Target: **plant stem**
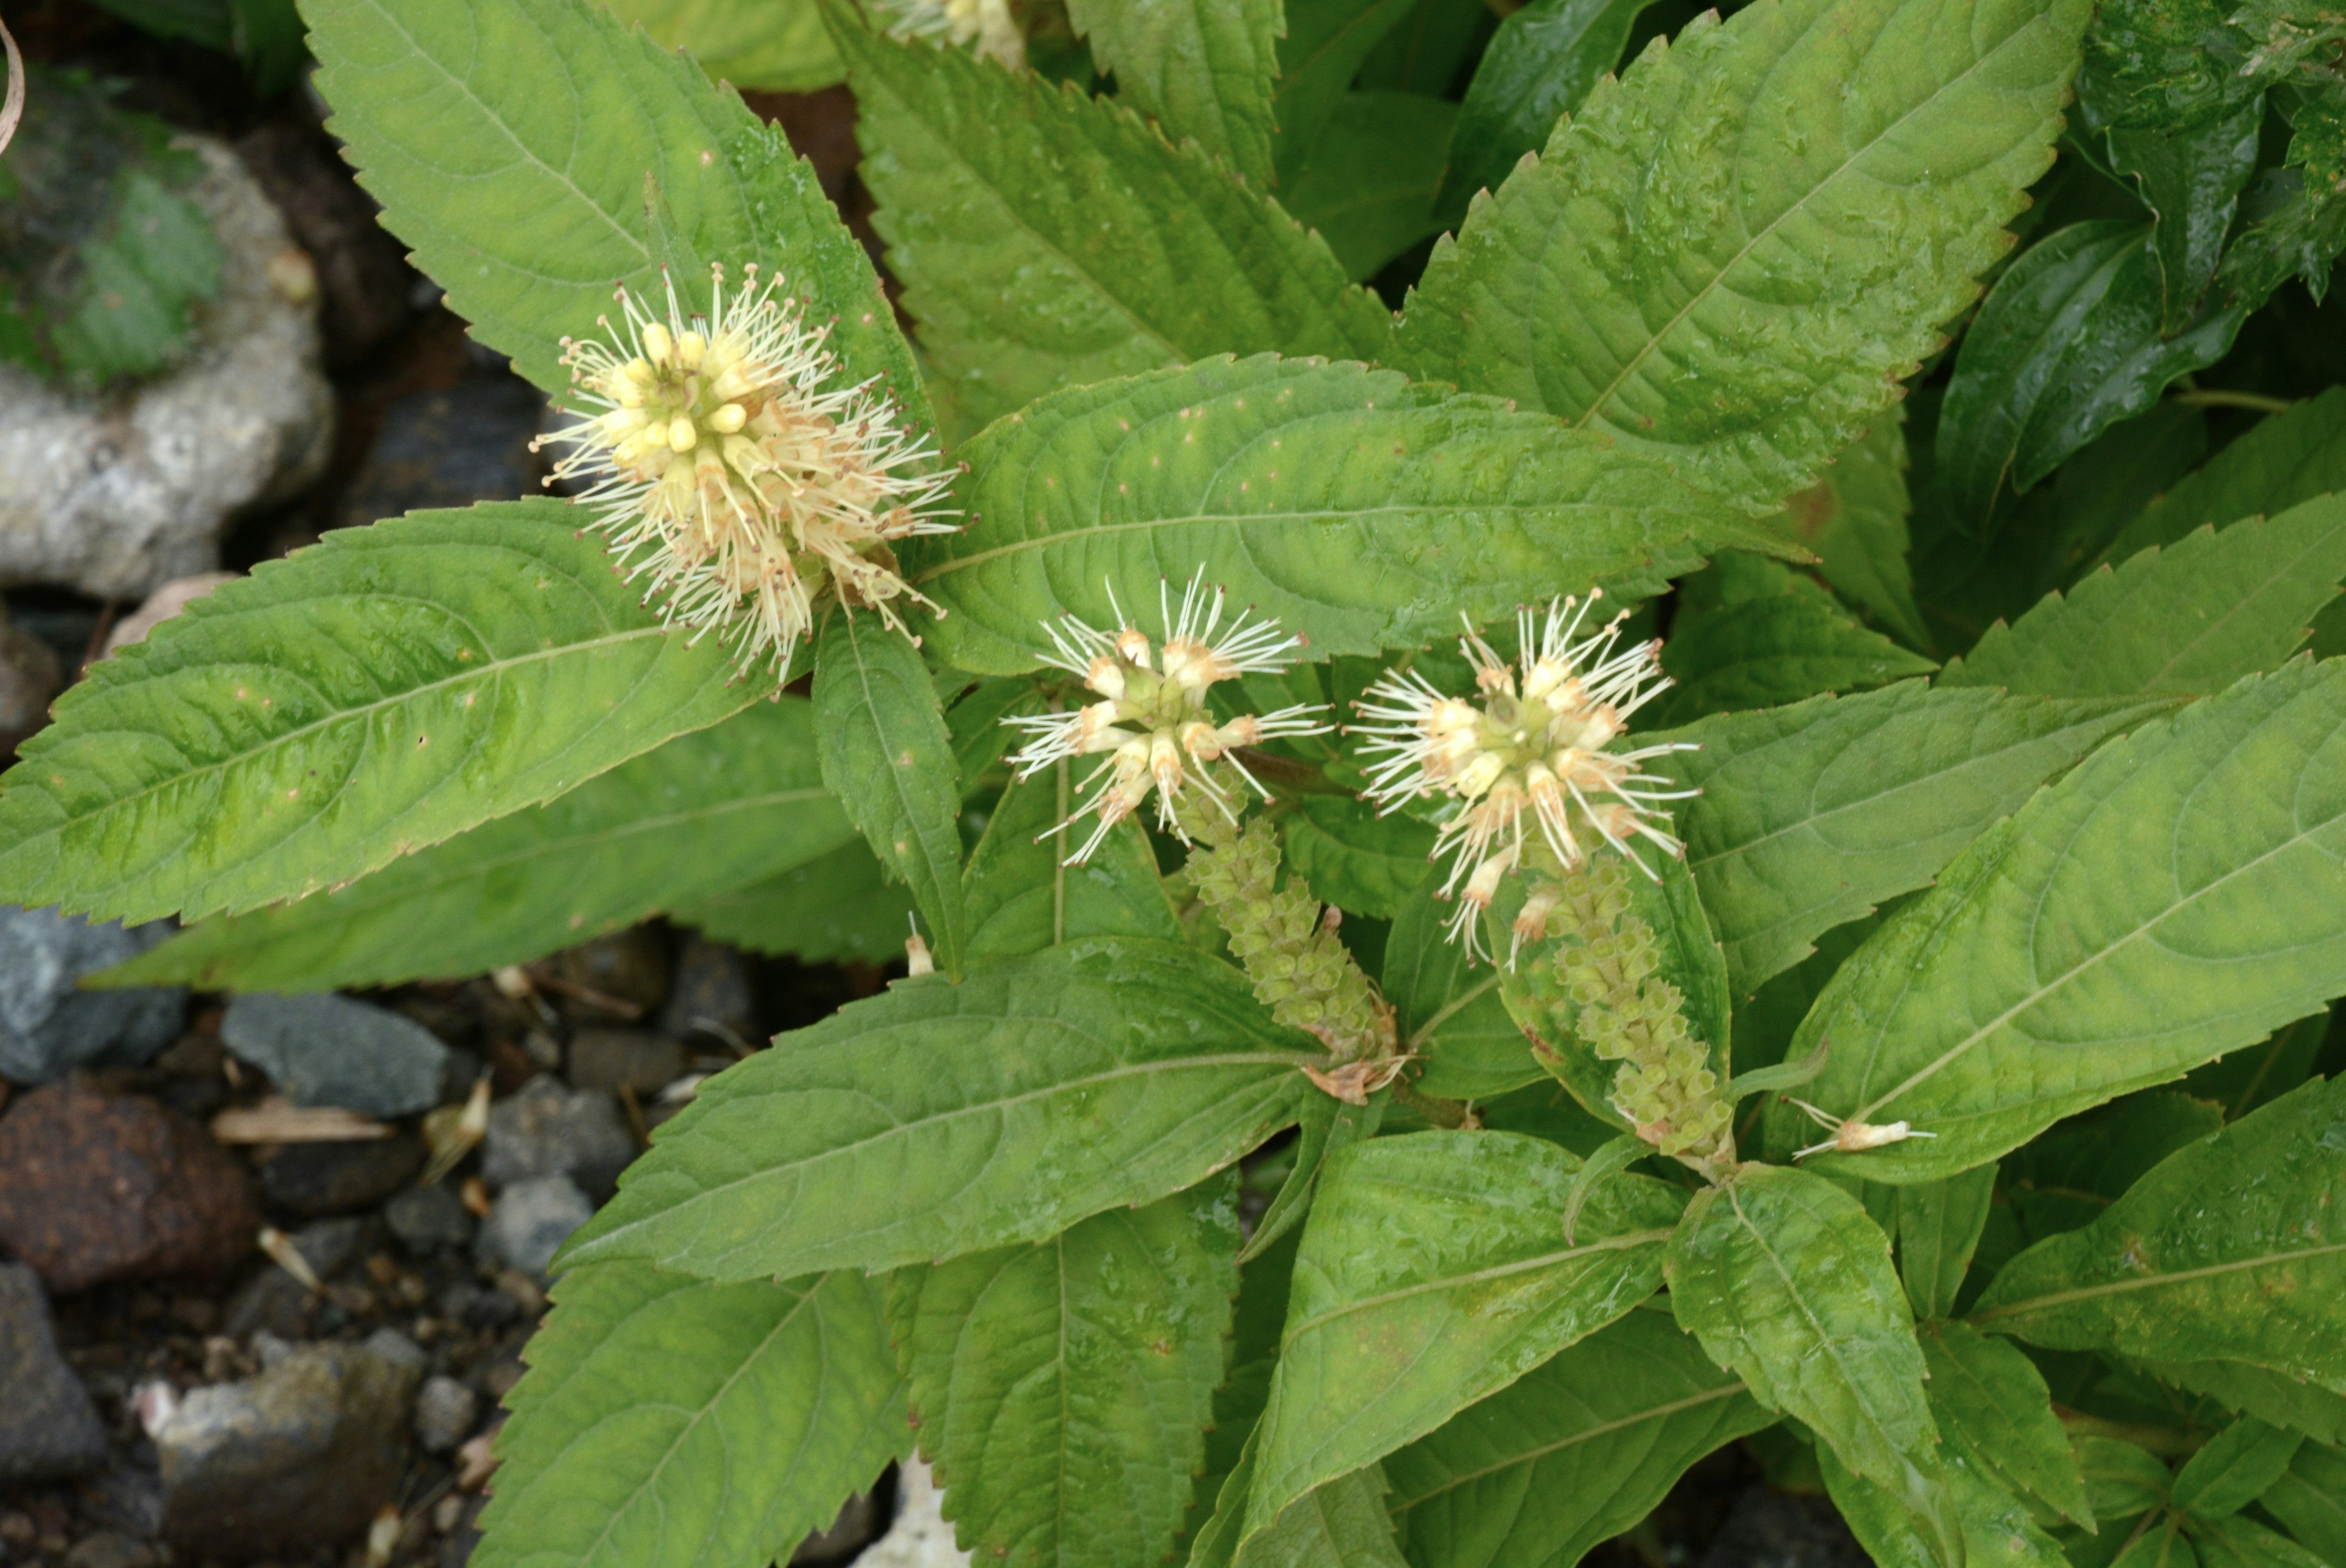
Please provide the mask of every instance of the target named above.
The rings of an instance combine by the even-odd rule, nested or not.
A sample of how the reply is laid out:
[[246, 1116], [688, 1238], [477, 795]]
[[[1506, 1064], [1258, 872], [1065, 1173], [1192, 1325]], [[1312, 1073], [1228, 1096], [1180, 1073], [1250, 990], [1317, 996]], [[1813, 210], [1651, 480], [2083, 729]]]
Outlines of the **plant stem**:
[[2253, 411], [2270, 414], [2286, 412], [2296, 404], [2293, 401], [2249, 392], [2223, 389], [2195, 389], [2176, 392], [2170, 401], [2189, 407], [2229, 407]]

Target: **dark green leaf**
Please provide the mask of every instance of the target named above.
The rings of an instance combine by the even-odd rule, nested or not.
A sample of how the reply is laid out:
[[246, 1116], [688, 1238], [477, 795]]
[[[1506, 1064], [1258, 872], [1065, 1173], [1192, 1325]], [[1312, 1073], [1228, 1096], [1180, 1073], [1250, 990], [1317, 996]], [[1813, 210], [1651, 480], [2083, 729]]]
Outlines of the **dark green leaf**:
[[2169, 338], [2187, 329], [2214, 273], [2241, 193], [2256, 167], [2264, 105], [2252, 98], [2236, 111], [2204, 125], [2112, 128], [2107, 138], [2116, 172], [2135, 178], [2156, 222], [2151, 243], [2162, 291], [2161, 334]]
[[1942, 1181], [1898, 1188], [1897, 1240], [1900, 1272], [1917, 1320], [1944, 1318], [1951, 1314], [1987, 1218], [1996, 1170], [1990, 1164]]
[[1043, 837], [1069, 816], [1075, 798], [1071, 762], [1064, 759], [1033, 779], [1009, 786], [994, 807], [984, 838], [973, 853], [964, 882], [971, 957], [1023, 955], [1065, 941], [1091, 936], [1132, 936], [1180, 942], [1181, 927], [1167, 898], [1146, 833], [1135, 820], [1109, 834], [1098, 851], [1079, 867], [1061, 863], [1068, 850], [1061, 836]]
[[1618, 65], [1633, 24], [1652, 0], [1533, 0], [1504, 19], [1484, 52], [1460, 107], [1438, 205], [1443, 214], [1463, 214], [1474, 194], [1499, 187], [1521, 159], [1545, 145], [1560, 117], [1577, 108], [1599, 78]]
[[2013, 1492], [2035, 1498], [2078, 1525], [2090, 1530], [2096, 1523], [2076, 1454], [2054, 1410], [2045, 1380], [2025, 1356], [2006, 1341], [1984, 1337], [1964, 1322], [1940, 1322], [1928, 1325], [1919, 1336], [1928, 1370], [1927, 1397], [1948, 1442]]
[[2264, 1368], [2227, 1360], [2174, 1362], [2151, 1360], [2140, 1363], [2160, 1380], [2194, 1393], [2204, 1394], [2225, 1408], [2302, 1432], [2320, 1443], [2346, 1442], [2346, 1396]]
[[78, 379], [92, 382], [158, 372], [183, 357], [198, 308], [219, 293], [222, 250], [201, 209], [168, 187], [153, 169], [132, 166], [122, 170], [116, 179], [111, 209], [77, 251], [78, 275], [62, 310], [48, 329], [52, 348], [61, 366]]
[[[1285, 0], [1286, 34], [1278, 48], [1280, 77], [1273, 90], [1272, 107], [1277, 124], [1276, 154], [1282, 179], [1288, 178], [1318, 143], [1321, 131], [1352, 87], [1363, 61], [1386, 34], [1412, 9], [1413, 0]], [[1438, 95], [1443, 83], [1419, 90]]]
[[1905, 475], [1908, 461], [1901, 418], [1896, 412], [1878, 417], [1862, 439], [1844, 452], [1817, 484], [1792, 498], [1786, 508], [1790, 535], [1818, 557], [1817, 570], [1839, 595], [1865, 610], [1912, 646], [1928, 647], [1929, 641], [1914, 600], [1908, 555], [1910, 499]]
[[1186, 1189], [1292, 1121], [1308, 1082], [1297, 1069], [1323, 1056], [1307, 1036], [1276, 1028], [1238, 972], [1182, 945], [1103, 937], [976, 969], [957, 985], [941, 974], [904, 983], [796, 1033], [710, 1081], [624, 1178], [618, 1195], [570, 1245], [568, 1263], [628, 1256], [715, 1279], [788, 1275], [833, 1265], [879, 1269], [1049, 1237], [1086, 1215]]
[[1008, 412], [1050, 392], [1229, 351], [1368, 358], [1382, 345], [1388, 312], [1349, 282], [1332, 255], [1267, 198], [1239, 184], [1202, 148], [1176, 148], [1128, 110], [952, 50], [877, 38], [851, 26], [839, 32], [869, 149], [860, 171], [881, 204], [875, 218], [932, 366], [977, 423]]
[[1688, 616], [1682, 598], [1680, 616], [1661, 653], [1662, 667], [1677, 686], [1654, 706], [1654, 724], [1681, 724], [1717, 712], [1780, 706], [1821, 693], [1862, 690], [1934, 670], [1936, 664], [1855, 623], [1817, 584], [1771, 562], [1759, 562], [1733, 573], [1739, 581], [1724, 602]]
[[1439, 247], [1409, 305], [1389, 361], [1414, 373], [1512, 398], [1638, 448], [1671, 452], [1697, 482], [1739, 504], [1770, 510], [1807, 485], [1879, 415], [2004, 247], [2001, 229], [2046, 164], [2089, 7], [2080, 0], [1788, 0], [1691, 23], [1668, 48], [1658, 41], [1613, 84], [1600, 84], [1529, 165], [1469, 215], [1454, 245]]
[[1969, 655], [1951, 662], [1939, 677], [1941, 687], [1998, 685], [2014, 693], [2091, 697], [2216, 694], [2245, 675], [2277, 668], [2302, 644], [2315, 616], [2334, 597], [2346, 569], [2346, 499], [2330, 495], [2269, 518], [2249, 517], [2218, 532], [2204, 528], [2164, 549], [2146, 548], [2116, 570], [2096, 571], [2063, 596], [2053, 595], [2012, 626], [1993, 626]]
[[1420, 1568], [1471, 1563], [1480, 1568], [1544, 1568], [1571, 1562], [1642, 1519], [1686, 1470], [1703, 1456], [1774, 1420], [1661, 1311], [1638, 1310], [1596, 1332], [1390, 1457], [1384, 1466], [1393, 1488], [1388, 1506], [1406, 1528], [1407, 1555]]
[[2303, 1439], [2302, 1434], [2272, 1426], [2252, 1417], [2243, 1417], [2218, 1434], [2188, 1460], [2175, 1476], [2171, 1496], [2173, 1505], [2205, 1521], [2219, 1520], [2254, 1502], [2289, 1467]]
[[2334, 1200], [2346, 1178], [2346, 1079], [2307, 1085], [2161, 1162], [2090, 1227], [2041, 1242], [2005, 1266], [1971, 1316], [1978, 1326], [2056, 1349], [2099, 1349], [2153, 1360], [2234, 1359], [2311, 1381], [2338, 1393], [2346, 1387], [2346, 1207]]
[[2168, 1156], [2215, 1133], [2224, 1123], [2219, 1108], [2177, 1091], [2148, 1091], [2066, 1121], [2014, 1152], [2004, 1164], [2008, 1199], [2031, 1241], [2087, 1226], [2139, 1178]]
[[2300, 1446], [2288, 1472], [2268, 1488], [2260, 1500], [2261, 1506], [2288, 1528], [2291, 1534], [2332, 1566], [2346, 1563], [2346, 1452], [2326, 1441], [2312, 1441]]
[[1067, 14], [1077, 33], [1087, 37], [1096, 64], [1115, 76], [1118, 97], [1158, 123], [1171, 140], [1194, 137], [1212, 155], [1260, 189], [1271, 184], [1272, 84], [1278, 70], [1278, 36], [1286, 30], [1280, 0], [1068, 0]]
[[1227, 1176], [1145, 1207], [1098, 1213], [1046, 1242], [968, 1255], [933, 1268], [900, 1269], [892, 1278], [888, 1314], [911, 1378], [910, 1398], [923, 1455], [931, 1460], [964, 1551], [1012, 1565], [1153, 1563], [1167, 1556], [1187, 1510], [1222, 1363], [1237, 1273], [1231, 1259], [1239, 1241], [1234, 1182]]
[[1319, 233], [1352, 279], [1370, 279], [1406, 249], [1437, 231], [1434, 196], [1457, 107], [1446, 100], [1413, 94], [1372, 91], [1350, 93], [1338, 101], [1312, 148], [1298, 163], [1281, 192], [1281, 203], [1300, 222]]
[[1805, 956], [1817, 935], [1868, 913], [1881, 901], [1922, 886], [1981, 830], [2024, 802], [2044, 779], [2076, 763], [2143, 708], [2004, 698], [1984, 692], [1933, 692], [1917, 682], [1856, 697], [1818, 698], [1781, 710], [1708, 718], [1669, 737], [1702, 746], [1668, 760], [1669, 770], [1703, 794], [1680, 805], [1678, 830], [1688, 843], [1688, 862], [1724, 949], [1732, 992], [1739, 998]]
[[970, 928], [962, 889], [961, 789], [951, 742], [927, 668], [912, 642], [872, 613], [836, 609], [821, 630], [812, 696], [822, 779], [885, 867], [906, 883], [930, 928], [937, 963], [950, 975], [959, 974]]
[[1389, 1454], [1632, 1308], [1659, 1284], [1663, 1244], [1683, 1196], [1654, 1179], [1622, 1176], [1602, 1187], [1583, 1213], [1576, 1245], [1563, 1242], [1559, 1216], [1578, 1159], [1551, 1143], [1510, 1134], [1429, 1132], [1360, 1144], [1330, 1160], [1304, 1235], [1247, 1513], [1247, 1535], [1255, 1536], [1305, 1492]]
[[1942, 1568], [1954, 1561], [2044, 1568], [2071, 1568], [2056, 1543], [2035, 1524], [2025, 1505], [1967, 1455], [1949, 1453], [1943, 1459], [1942, 1478], [1953, 1524], [1961, 1533], [1964, 1556], [1959, 1560], [1940, 1545], [1931, 1520], [1918, 1517], [1892, 1492], [1848, 1471], [1829, 1447], [1819, 1447], [1815, 1454], [1829, 1493], [1845, 1522], [1880, 1568]]
[[713, 638], [695, 646], [666, 630], [557, 502], [526, 501], [428, 514], [330, 535], [320, 545], [216, 590], [118, 657], [101, 662], [57, 704], [56, 721], [25, 746], [0, 797], [0, 887], [12, 901], [141, 921], [177, 911], [189, 920], [321, 891], [492, 819], [548, 800], [677, 735], [711, 725], [756, 700]]
[[592, 334], [617, 281], [646, 294], [660, 286], [644, 203], [648, 174], [696, 255], [733, 268], [754, 260], [784, 275], [813, 323], [827, 322], [848, 382], [874, 377], [923, 425], [929, 416], [918, 373], [868, 259], [824, 194], [813, 170], [730, 92], [713, 86], [692, 61], [661, 47], [602, 8], [562, 0], [309, 0], [302, 9], [334, 129], [397, 233], [482, 339], [548, 392], [568, 384], [558, 359], [563, 336]]
[[1923, 1390], [1924, 1362], [1885, 1238], [1856, 1200], [1814, 1172], [1746, 1164], [1728, 1185], [1698, 1194], [1670, 1242], [1668, 1276], [1672, 1308], [1713, 1359], [1740, 1374], [1760, 1403], [1796, 1416], [1825, 1441], [1851, 1471], [1882, 1484], [1907, 1509], [1926, 1508], [1934, 1491], [1938, 1433]]
[[1156, 605], [1161, 584], [1197, 573], [1308, 640], [1314, 657], [1374, 653], [1454, 634], [1461, 613], [1485, 620], [1528, 601], [1601, 582], [1627, 599], [1644, 596], [1722, 545], [1780, 549], [1763, 525], [1729, 515], [1654, 459], [1616, 450], [1603, 436], [1558, 431], [1554, 420], [1361, 366], [1261, 356], [1236, 362], [1219, 359], [1053, 394], [967, 443], [969, 523], [961, 532], [912, 541], [903, 554], [913, 581], [949, 611], [928, 635], [946, 658], [971, 671], [1015, 674], [1039, 664], [1043, 622], [1071, 613], [1096, 626], [1114, 623], [1113, 605]]
[[853, 839], [853, 830], [819, 779], [809, 703], [785, 696], [705, 730], [678, 738], [545, 805], [509, 815], [404, 858], [348, 886], [288, 904], [208, 921], [107, 973], [105, 984], [190, 983], [206, 990], [308, 991], [470, 975], [499, 965], [524, 962], [668, 911], [724, 894], [818, 859]]
[[2158, 263], [2144, 226], [2110, 219], [2072, 225], [2035, 244], [2000, 277], [1963, 341], [1942, 413], [1937, 443], [1939, 480], [1959, 522], [1984, 526], [2004, 489], [2024, 494], [2111, 424], [2150, 408], [2169, 382], [2222, 358], [2245, 318], [2245, 310], [2209, 308], [2172, 339], [2159, 335], [2163, 300]]
[[679, 922], [698, 928], [717, 940], [758, 952], [790, 955], [807, 962], [860, 960], [882, 963], [903, 953], [913, 908], [910, 893], [901, 883], [890, 883], [877, 860], [860, 838], [852, 838], [835, 850], [780, 875], [729, 892], [678, 904], [670, 911]]
[[2206, 1568], [2327, 1568], [2320, 1556], [2249, 1517], [2233, 1516], [2219, 1521], [2198, 1522], [2195, 1543], [2199, 1563]]
[[2264, 421], [2150, 503], [2115, 539], [2102, 559], [2120, 563], [2150, 545], [2175, 544], [2202, 526], [2222, 526], [2251, 514], [2277, 514], [2325, 494], [2346, 489], [2346, 387], [2334, 388]]
[[2309, 1077], [2332, 1021], [2332, 1013], [2316, 1013], [2282, 1028], [2260, 1044], [2231, 1054], [2195, 1070], [2184, 1079], [2183, 1092], [2217, 1102], [2226, 1119], [2234, 1119], [2298, 1086]]
[[472, 1561], [486, 1568], [572, 1564], [627, 1568], [753, 1568], [788, 1558], [801, 1538], [829, 1526], [842, 1502], [910, 1448], [903, 1385], [888, 1346], [877, 1286], [852, 1272], [719, 1286], [622, 1262], [576, 1270], [554, 1287], [555, 1310], [527, 1349], [530, 1369], [507, 1398], [513, 1415], [497, 1435], [498, 1480]]
[[1314, 897], [1351, 913], [1389, 920], [1400, 913], [1413, 891], [1425, 882], [1435, 830], [1403, 814], [1381, 816], [1373, 806], [1348, 796], [1311, 795], [1300, 799], [1295, 810], [1282, 820], [1285, 858], [1292, 871], [1308, 881]]
[[2116, 1523], [2165, 1504], [2171, 1487], [2172, 1475], [2163, 1461], [2134, 1443], [2089, 1434], [2076, 1441], [2075, 1448], [2091, 1511], [2103, 1529], [2116, 1529]]
[[1301, 1107], [1298, 1138], [1290, 1172], [1239, 1255], [1242, 1263], [1262, 1256], [1305, 1218], [1328, 1159], [1346, 1147], [1374, 1135], [1390, 1103], [1390, 1091], [1382, 1089], [1370, 1096], [1366, 1105], [1356, 1106], [1322, 1093], [1308, 1097]]
[[1404, 1051], [1421, 1059], [1423, 1072], [1415, 1085], [1428, 1095], [1464, 1100], [1487, 1100], [1545, 1077], [1499, 993], [1501, 972], [1491, 965], [1474, 965], [1463, 946], [1448, 940], [1445, 929], [1450, 906], [1433, 896], [1439, 879], [1428, 875], [1401, 905], [1388, 936], [1382, 983], [1384, 999], [1395, 1008], [1397, 1034]]
[[[1933, 1135], [1821, 1158], [1879, 1182], [1932, 1181], [1998, 1157], [2064, 1117], [2128, 1091], [2168, 1081], [2320, 1007], [2346, 988], [2346, 665], [2297, 662], [2272, 676], [2253, 677], [2105, 748], [1985, 835], [1946, 870], [1935, 889], [1896, 914], [1836, 976], [1795, 1038], [1795, 1058], [1831, 1039], [1832, 1059], [1804, 1096], [1833, 1115], [1879, 1126], [1902, 1121]], [[1780, 1104], [1769, 1114], [1770, 1149], [1807, 1141], [1800, 1116]]]

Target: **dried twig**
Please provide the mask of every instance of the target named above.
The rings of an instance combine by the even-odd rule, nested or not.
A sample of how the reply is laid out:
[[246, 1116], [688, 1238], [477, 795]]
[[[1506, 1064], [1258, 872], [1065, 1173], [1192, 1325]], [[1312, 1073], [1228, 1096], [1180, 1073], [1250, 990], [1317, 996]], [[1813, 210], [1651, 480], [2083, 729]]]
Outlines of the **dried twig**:
[[215, 1140], [225, 1145], [249, 1145], [371, 1140], [390, 1136], [394, 1129], [383, 1123], [339, 1107], [300, 1107], [273, 1095], [250, 1107], [227, 1109], [217, 1115], [210, 1125]]
[[7, 68], [7, 80], [5, 100], [0, 100], [0, 151], [4, 151], [12, 139], [22, 116], [26, 95], [26, 72], [23, 60], [15, 42], [4, 22], [0, 22], [0, 46], [5, 48]]

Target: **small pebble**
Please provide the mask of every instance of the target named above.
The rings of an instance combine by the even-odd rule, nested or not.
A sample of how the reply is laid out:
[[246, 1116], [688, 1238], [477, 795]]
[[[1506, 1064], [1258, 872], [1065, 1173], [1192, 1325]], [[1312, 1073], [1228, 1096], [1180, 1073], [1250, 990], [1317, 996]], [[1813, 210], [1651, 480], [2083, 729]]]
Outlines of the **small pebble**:
[[442, 1375], [427, 1379], [417, 1395], [413, 1425], [417, 1440], [426, 1451], [435, 1454], [452, 1453], [470, 1434], [479, 1410], [478, 1397], [471, 1388], [455, 1379]]

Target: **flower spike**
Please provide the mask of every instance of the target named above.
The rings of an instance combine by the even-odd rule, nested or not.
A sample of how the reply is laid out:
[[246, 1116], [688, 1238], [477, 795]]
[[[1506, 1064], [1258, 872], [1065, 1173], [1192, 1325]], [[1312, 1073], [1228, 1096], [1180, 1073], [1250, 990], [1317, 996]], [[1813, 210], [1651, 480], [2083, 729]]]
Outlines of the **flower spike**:
[[1364, 796], [1388, 813], [1413, 799], [1445, 798], [1458, 802], [1440, 825], [1433, 858], [1451, 857], [1441, 896], [1461, 898], [1448, 934], [1482, 957], [1482, 915], [1509, 874], [1528, 874], [1533, 884], [1515, 927], [1510, 965], [1523, 942], [1542, 936], [1556, 901], [1553, 879], [1578, 871], [1598, 849], [1609, 849], [1655, 878], [1635, 842], [1641, 839], [1675, 857], [1684, 847], [1668, 830], [1666, 802], [1693, 795], [1641, 765], [1689, 746], [1685, 742], [1613, 751], [1631, 716], [1672, 683], [1658, 669], [1659, 641], [1621, 642], [1626, 610], [1585, 636], [1581, 630], [1601, 591], [1518, 611], [1518, 659], [1512, 667], [1469, 624], [1459, 646], [1475, 672], [1475, 697], [1450, 697], [1415, 670], [1388, 672], [1356, 706], [1371, 786]]
[[834, 387], [838, 366], [823, 328], [808, 328], [800, 304], [751, 264], [729, 293], [723, 267], [712, 267], [709, 311], [688, 311], [668, 279], [663, 311], [622, 287], [619, 323], [602, 317], [603, 336], [564, 342], [576, 400], [594, 410], [539, 440], [569, 447], [549, 478], [588, 481], [579, 501], [593, 510], [629, 579], [648, 576], [667, 623], [717, 633], [734, 648], [740, 676], [763, 662], [782, 668], [826, 596], [872, 608], [902, 629], [895, 600], [927, 601], [902, 579], [892, 546], [903, 538], [953, 530], [944, 508], [952, 473], [934, 470], [933, 448], [900, 424], [900, 410], [864, 383]]
[[1062, 833], [1086, 815], [1096, 817], [1096, 827], [1064, 863], [1086, 861], [1114, 828], [1155, 795], [1158, 827], [1189, 842], [1179, 811], [1190, 786], [1229, 823], [1239, 820], [1229, 785], [1215, 779], [1212, 764], [1222, 763], [1265, 799], [1270, 796], [1236, 754], [1268, 739], [1324, 734], [1333, 727], [1317, 718], [1325, 705], [1295, 705], [1264, 715], [1241, 714], [1218, 725], [1207, 708], [1209, 688], [1244, 673], [1279, 673], [1293, 661], [1303, 640], [1244, 612], [1224, 626], [1225, 594], [1204, 586], [1202, 567], [1184, 587], [1177, 612], [1168, 585], [1160, 585], [1160, 641], [1141, 631], [1107, 586], [1117, 629], [1104, 631], [1069, 614], [1044, 626], [1053, 647], [1043, 661], [1075, 675], [1101, 699], [1071, 712], [1016, 717], [1005, 721], [1025, 733], [1025, 746], [1009, 759], [1022, 779], [1053, 763], [1085, 756], [1105, 756], [1079, 787], [1092, 792], [1069, 819], [1050, 830]]

